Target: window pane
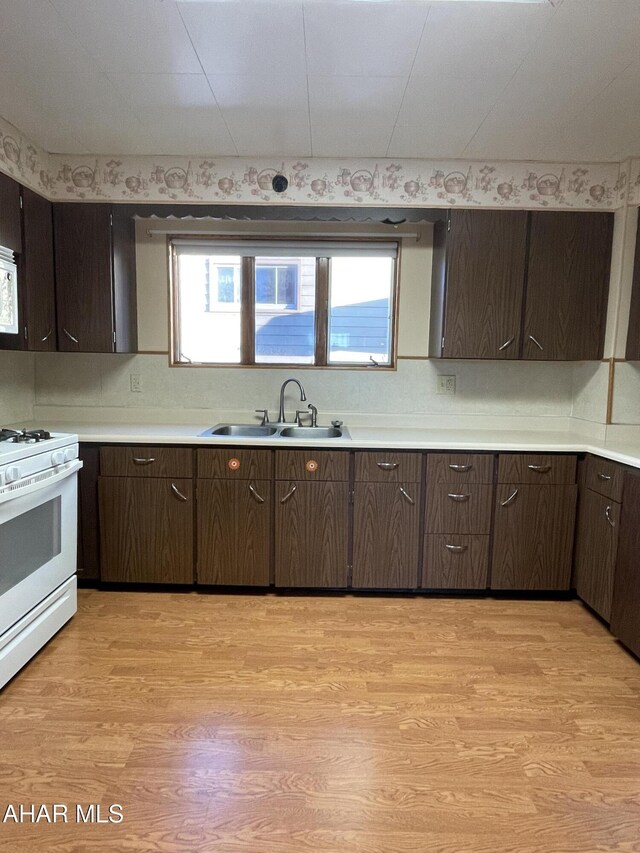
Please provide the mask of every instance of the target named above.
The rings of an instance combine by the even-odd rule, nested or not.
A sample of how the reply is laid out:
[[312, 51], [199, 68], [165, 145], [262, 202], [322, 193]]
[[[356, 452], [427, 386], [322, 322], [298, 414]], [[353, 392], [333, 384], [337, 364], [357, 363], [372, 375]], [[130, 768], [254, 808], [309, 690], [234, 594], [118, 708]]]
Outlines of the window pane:
[[393, 258], [351, 257], [335, 257], [331, 259], [330, 274], [328, 363], [371, 363], [372, 358], [377, 364], [391, 364], [391, 320], [393, 300], [394, 262]]
[[241, 338], [240, 306], [241, 257], [186, 254], [179, 253], [177, 291], [179, 317], [177, 335], [177, 361], [187, 362], [239, 363]]
[[255, 350], [257, 363], [313, 364], [315, 348], [315, 309], [316, 259], [312, 257], [289, 258], [257, 257], [256, 262], [256, 306], [255, 317], [256, 327]]

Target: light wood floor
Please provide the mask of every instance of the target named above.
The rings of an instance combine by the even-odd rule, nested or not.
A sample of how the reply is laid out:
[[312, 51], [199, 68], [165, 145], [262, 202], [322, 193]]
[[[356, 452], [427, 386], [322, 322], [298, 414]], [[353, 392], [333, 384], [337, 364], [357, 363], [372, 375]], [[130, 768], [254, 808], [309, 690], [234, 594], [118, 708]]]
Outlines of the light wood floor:
[[82, 590], [77, 616], [0, 695], [0, 811], [9, 803], [123, 803], [125, 819], [121, 825], [0, 825], [0, 849], [11, 853], [117, 851], [177, 853], [585, 853], [640, 851], [640, 664], [615, 643], [604, 627], [577, 602], [517, 601], [411, 598], [293, 597], [101, 592]]

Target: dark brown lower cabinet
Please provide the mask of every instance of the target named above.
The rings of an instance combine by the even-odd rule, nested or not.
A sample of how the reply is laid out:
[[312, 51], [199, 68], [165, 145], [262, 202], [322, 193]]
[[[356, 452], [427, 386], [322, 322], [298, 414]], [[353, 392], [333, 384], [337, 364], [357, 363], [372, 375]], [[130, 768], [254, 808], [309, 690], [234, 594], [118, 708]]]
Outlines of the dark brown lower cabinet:
[[354, 531], [352, 587], [364, 589], [415, 589], [418, 582], [419, 548], [420, 486], [416, 483], [407, 484], [362, 482], [355, 484], [354, 503]]
[[640, 475], [626, 473], [624, 479], [623, 500], [616, 565], [610, 627], [613, 634], [640, 658]]
[[345, 588], [348, 582], [348, 483], [332, 481], [311, 482], [282, 480], [276, 482], [275, 495], [275, 584], [280, 587]]
[[566, 590], [570, 589], [572, 553], [577, 489], [577, 485], [534, 485], [498, 484], [496, 496], [491, 584], [491, 589], [516, 590]]
[[610, 620], [615, 565], [618, 542], [618, 533], [620, 517], [620, 505], [588, 488], [581, 492], [576, 534], [576, 548], [574, 561], [575, 585], [578, 596], [588, 604], [606, 621]]
[[99, 484], [101, 551], [101, 576], [103, 581], [142, 583], [191, 584], [194, 580], [193, 528], [194, 520], [193, 481], [189, 479], [114, 477], [100, 477]]
[[431, 534], [425, 536], [424, 558], [422, 576], [422, 589], [486, 589], [488, 580], [489, 535], [463, 535]]
[[203, 584], [268, 586], [270, 580], [270, 572], [272, 541], [271, 532], [272, 482], [268, 480], [201, 479], [197, 481], [197, 582]]

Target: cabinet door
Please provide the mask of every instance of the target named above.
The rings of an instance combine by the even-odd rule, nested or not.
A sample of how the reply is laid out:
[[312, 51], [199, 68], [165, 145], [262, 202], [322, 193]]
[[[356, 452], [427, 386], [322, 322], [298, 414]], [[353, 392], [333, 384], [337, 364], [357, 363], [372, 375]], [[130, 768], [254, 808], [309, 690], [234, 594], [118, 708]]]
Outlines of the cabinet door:
[[78, 578], [95, 580], [100, 578], [99, 520], [98, 499], [99, 459], [99, 447], [92, 445], [81, 444], [79, 450], [79, 457], [84, 463], [78, 474]]
[[7, 175], [0, 173], [0, 245], [11, 250], [16, 253], [22, 253], [21, 217], [20, 212], [20, 184]]
[[636, 236], [632, 289], [629, 316], [629, 323], [627, 333], [626, 349], [625, 358], [628, 360], [640, 361], [640, 220], [639, 218]]
[[515, 359], [519, 357], [527, 224], [527, 213], [523, 211], [494, 211], [462, 210], [451, 212], [451, 231], [447, 236], [446, 267], [446, 286], [443, 358], [459, 358]]
[[23, 188], [24, 246], [24, 255], [21, 269], [24, 298], [23, 302], [27, 332], [27, 349], [34, 351], [56, 351], [56, 323], [52, 205], [48, 200], [26, 188]]
[[617, 548], [620, 505], [588, 489], [581, 491], [577, 523], [576, 546], [574, 564], [576, 590], [579, 597], [592, 607], [606, 621], [610, 620], [614, 570]]
[[266, 586], [270, 583], [272, 485], [270, 481], [260, 480], [200, 479], [197, 484], [197, 581], [202, 584], [218, 584]]
[[290, 587], [345, 588], [348, 581], [348, 483], [328, 481], [322, 482], [285, 481], [276, 481], [276, 513], [275, 578], [277, 587]]
[[531, 213], [530, 242], [523, 342], [523, 358], [535, 360], [598, 360], [602, 357], [607, 306], [613, 226], [613, 214], [588, 212], [535, 212]]
[[419, 489], [418, 484], [406, 484], [356, 483], [354, 498], [354, 543], [352, 584], [354, 588], [405, 589], [416, 588], [418, 581], [419, 549], [419, 514], [420, 510]]
[[101, 578], [105, 581], [176, 584], [192, 584], [194, 579], [193, 562], [193, 480], [172, 479], [101, 477], [99, 483], [101, 549]]
[[577, 485], [530, 485], [498, 484], [495, 513], [491, 588], [522, 590], [568, 590], [570, 583]]
[[640, 562], [638, 558], [640, 551], [640, 475], [627, 473], [625, 476], [617, 558], [615, 572], [613, 598], [611, 614], [611, 631], [630, 649], [640, 657]]
[[57, 296], [59, 349], [63, 351], [90, 352], [112, 352], [114, 348], [114, 330], [112, 286], [110, 205], [85, 203], [59, 203], [54, 205], [55, 258]]

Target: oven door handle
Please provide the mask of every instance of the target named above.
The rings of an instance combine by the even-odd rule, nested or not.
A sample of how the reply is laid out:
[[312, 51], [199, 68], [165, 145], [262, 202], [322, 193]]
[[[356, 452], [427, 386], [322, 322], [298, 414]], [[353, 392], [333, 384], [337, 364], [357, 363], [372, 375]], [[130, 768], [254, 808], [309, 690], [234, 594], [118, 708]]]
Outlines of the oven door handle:
[[81, 469], [84, 463], [81, 460], [77, 459], [65, 464], [65, 468], [52, 476], [27, 486], [11, 489], [11, 484], [6, 492], [0, 494], [0, 504], [16, 499], [29, 496], [41, 490], [56, 484], [64, 480]]

